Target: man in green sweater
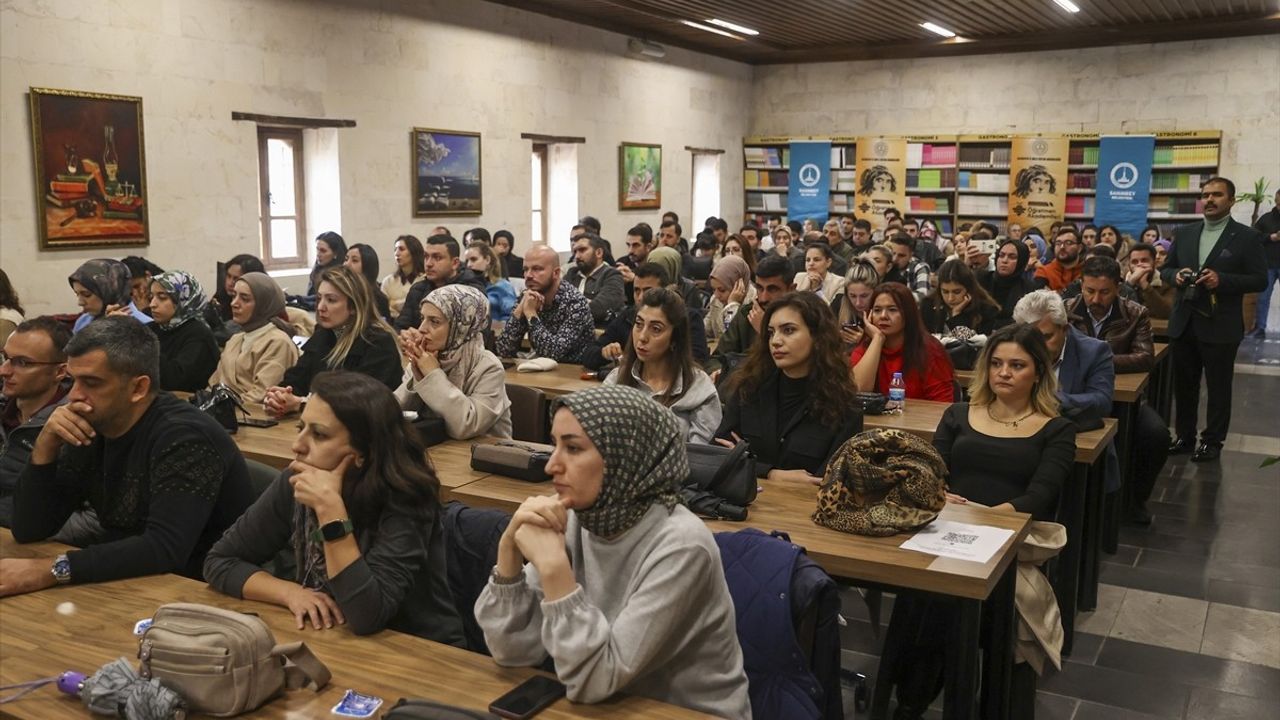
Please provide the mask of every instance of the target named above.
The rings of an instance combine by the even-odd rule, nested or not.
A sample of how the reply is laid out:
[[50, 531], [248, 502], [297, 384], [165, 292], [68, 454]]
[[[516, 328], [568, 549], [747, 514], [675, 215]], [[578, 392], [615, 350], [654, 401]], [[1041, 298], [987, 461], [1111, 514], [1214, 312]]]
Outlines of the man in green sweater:
[[757, 293], [754, 303], [739, 310], [730, 322], [705, 367], [718, 383], [720, 372], [731, 372], [743, 355], [748, 353], [758, 334], [761, 320], [769, 303], [794, 289], [792, 268], [788, 259], [772, 253], [758, 264], [753, 282]]

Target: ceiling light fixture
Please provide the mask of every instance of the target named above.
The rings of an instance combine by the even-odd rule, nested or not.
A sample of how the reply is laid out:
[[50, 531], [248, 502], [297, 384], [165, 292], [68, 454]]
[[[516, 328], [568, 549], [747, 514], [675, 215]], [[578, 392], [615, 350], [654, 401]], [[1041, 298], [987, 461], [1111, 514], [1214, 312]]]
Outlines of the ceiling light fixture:
[[730, 22], [718, 19], [708, 19], [707, 22], [714, 25], [748, 36], [759, 36], [759, 31]]
[[700, 23], [687, 20], [681, 20], [680, 22], [685, 25], [694, 28], [726, 37], [732, 39], [741, 40], [742, 38], [720, 29]]
[[952, 38], [956, 37], [956, 33], [931, 22], [920, 23], [920, 27], [946, 38]]
[[1070, 13], [1076, 13], [1080, 12], [1080, 8], [1075, 3], [1070, 0], [1054, 0], [1055, 3], [1064, 10]]
[[634, 38], [628, 38], [628, 49], [633, 53], [652, 58], [661, 58], [665, 57], [666, 50], [661, 44], [651, 41]]

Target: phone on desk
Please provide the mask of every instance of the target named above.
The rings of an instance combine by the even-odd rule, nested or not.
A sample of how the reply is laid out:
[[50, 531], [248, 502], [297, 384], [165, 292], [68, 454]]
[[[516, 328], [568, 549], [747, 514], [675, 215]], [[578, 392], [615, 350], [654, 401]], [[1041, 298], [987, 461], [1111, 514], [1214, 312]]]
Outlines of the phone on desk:
[[276, 426], [278, 422], [277, 420], [266, 418], [246, 417], [238, 421], [240, 425], [251, 427], [264, 428], [268, 428]]
[[552, 678], [538, 675], [530, 678], [491, 703], [488, 709], [493, 714], [512, 720], [527, 720], [566, 694], [566, 689], [563, 684]]

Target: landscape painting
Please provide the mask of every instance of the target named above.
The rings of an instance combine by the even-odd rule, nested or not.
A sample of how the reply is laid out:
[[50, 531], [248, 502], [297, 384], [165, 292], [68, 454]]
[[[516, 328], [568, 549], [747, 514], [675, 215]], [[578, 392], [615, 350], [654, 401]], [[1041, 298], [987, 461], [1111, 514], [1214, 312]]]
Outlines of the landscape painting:
[[414, 217], [478, 215], [482, 212], [481, 158], [481, 139], [479, 133], [413, 128]]
[[29, 91], [40, 239], [42, 248], [83, 248], [147, 244], [149, 240], [146, 189], [142, 102], [140, 97], [32, 87]]
[[661, 205], [661, 187], [662, 153], [660, 145], [629, 143], [621, 143], [619, 150], [619, 209], [659, 209]]

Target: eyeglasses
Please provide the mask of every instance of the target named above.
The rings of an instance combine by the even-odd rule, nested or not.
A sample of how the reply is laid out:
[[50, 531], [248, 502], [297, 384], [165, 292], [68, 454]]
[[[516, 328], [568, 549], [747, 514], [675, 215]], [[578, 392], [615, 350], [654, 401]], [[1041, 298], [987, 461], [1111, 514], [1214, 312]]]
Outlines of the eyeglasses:
[[18, 356], [10, 356], [3, 352], [0, 352], [0, 366], [8, 362], [18, 369], [24, 369], [31, 366], [50, 365], [59, 365], [63, 363], [59, 361], [37, 361], [29, 358]]

